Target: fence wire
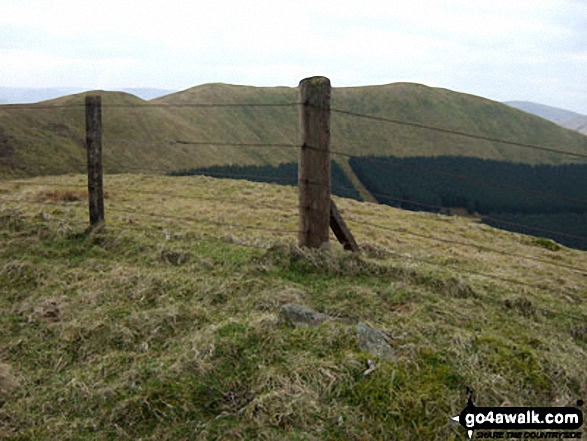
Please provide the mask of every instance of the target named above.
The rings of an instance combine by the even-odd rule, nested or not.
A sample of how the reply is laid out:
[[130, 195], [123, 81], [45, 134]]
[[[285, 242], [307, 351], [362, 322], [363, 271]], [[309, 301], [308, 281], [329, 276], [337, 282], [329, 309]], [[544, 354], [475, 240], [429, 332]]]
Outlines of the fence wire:
[[[460, 273], [465, 273], [486, 278], [493, 280], [497, 280], [524, 287], [535, 289], [537, 285], [510, 278], [469, 269], [458, 267], [449, 263], [440, 263], [432, 260], [399, 253], [392, 251], [387, 252], [403, 260], [404, 259], [426, 264], [437, 267], [456, 269]], [[584, 323], [587, 319], [584, 317], [559, 311], [554, 312], [548, 309], [533, 305], [534, 308], [546, 315], [553, 316], [563, 316], [567, 318], [572, 319], [580, 323]], [[492, 300], [489, 296], [483, 296], [483, 301]]]
[[[331, 112], [353, 117], [406, 126], [474, 139], [499, 143], [512, 146], [587, 159], [587, 154], [571, 152], [548, 147], [480, 135], [413, 122], [359, 113], [331, 107]], [[407, 231], [361, 221], [355, 218], [349, 218], [350, 222], [364, 226], [436, 241], [458, 246], [471, 247], [481, 251], [499, 254], [515, 258], [534, 261], [578, 272], [583, 275], [587, 275], [585, 269], [539, 258], [508, 252], [479, 244], [451, 240]], [[572, 198], [549, 192], [543, 192], [453, 173], [435, 171], [427, 168], [393, 164], [388, 160], [365, 157], [366, 160], [409, 168], [419, 172], [448, 177], [478, 184], [506, 189], [555, 200], [587, 204], [587, 200]], [[108, 207], [108, 211], [153, 218], [193, 222], [239, 229], [285, 234], [299, 234], [298, 230], [284, 229], [224, 222], [207, 219], [156, 213], [152, 213]], [[298, 106], [305, 103], [187, 103], [103, 104], [101, 108], [138, 108], [161, 107], [169, 108], [194, 107], [208, 108], [215, 107], [285, 107]], [[210, 196], [182, 195], [170, 192], [143, 190], [127, 188], [116, 190], [139, 194], [147, 194], [166, 197], [201, 200], [238, 205], [261, 209], [291, 210], [292, 207], [277, 206], [270, 204], [250, 203], [241, 199], [220, 199]], [[223, 146], [261, 148], [299, 148], [299, 144], [287, 143], [252, 143], [176, 139], [167, 141], [150, 140], [146, 141], [135, 141], [143, 144], [160, 143], [196, 146]], [[489, 216], [481, 216], [484, 219], [522, 228], [587, 241], [587, 237], [533, 227]], [[72, 108], [83, 108], [86, 104], [48, 105], [6, 105], [0, 106], [0, 110], [57, 109]], [[262, 175], [215, 172], [210, 171], [201, 175], [208, 176], [253, 179], [268, 179], [264, 182], [291, 179]], [[395, 197], [391, 195], [370, 192], [374, 197], [418, 205], [427, 208], [451, 211], [449, 207], [437, 206]], [[167, 168], [123, 167], [129, 170], [171, 172]], [[31, 185], [73, 187], [75, 185], [48, 183], [31, 183]], [[501, 279], [497, 276], [470, 271], [458, 267], [458, 270], [487, 277]], [[347, 158], [355, 156], [338, 150], [331, 150], [332, 154]], [[533, 285], [507, 278], [503, 281], [534, 287]], [[49, 202], [38, 202], [14, 200], [18, 203], [37, 203], [52, 204]], [[350, 190], [350, 187], [330, 186], [328, 188]], [[113, 138], [108, 141], [131, 141]], [[324, 185], [318, 183], [307, 181], [311, 185]], [[12, 181], [20, 184], [29, 185], [21, 181]], [[54, 142], [55, 138], [43, 138]], [[316, 149], [311, 146], [303, 145], [307, 148]], [[83, 184], [77, 187], [88, 187]], [[9, 200], [2, 197], [3, 202]], [[432, 261], [427, 263], [438, 265]]]
[[[444, 239], [428, 235], [424, 235], [366, 222], [351, 218], [350, 221], [366, 226], [378, 228], [402, 234], [406, 234], [446, 243], [453, 245], [471, 247], [484, 251], [499, 254], [506, 256], [536, 261], [563, 268], [575, 270], [585, 274], [583, 268], [575, 267], [528, 256], [508, 252], [492, 248], [485, 245]], [[126, 188], [123, 191], [130, 193], [160, 196], [192, 200], [204, 200], [212, 202], [227, 203], [261, 209], [272, 209], [287, 212], [292, 207], [278, 206], [273, 204], [253, 203], [237, 199], [218, 198], [217, 196], [187, 195], [170, 192], [150, 190], [145, 190]], [[69, 187], [87, 188], [87, 186], [82, 184], [75, 185], [48, 183], [38, 184], [38, 183], [22, 181], [12, 181], [20, 185], [39, 185]], [[252, 177], [259, 178], [259, 175], [249, 175], [229, 174], [229, 177]], [[166, 215], [160, 217], [174, 218], [177, 220], [195, 220], [192, 218], [184, 218]], [[288, 230], [286, 231], [277, 229], [276, 232], [298, 233], [298, 231]], [[312, 185], [324, 186], [322, 184], [313, 182], [307, 182]], [[234, 228], [244, 227], [249, 228], [246, 226], [240, 226], [235, 223]], [[556, 232], [546, 230], [547, 232], [557, 234], [565, 234]], [[332, 189], [339, 188], [349, 189], [347, 187], [332, 187]], [[118, 209], [108, 208], [112, 211], [122, 211]], [[583, 240], [587, 238], [580, 236], [575, 237]], [[446, 207], [434, 206], [435, 207], [450, 210]], [[405, 202], [414, 202], [408, 200], [402, 199]], [[132, 214], [141, 214], [138, 212], [132, 212]], [[153, 217], [157, 217], [155, 213], [152, 213]], [[295, 214], [290, 215], [294, 218]]]
[[[587, 276], [587, 269], [539, 258], [510, 252], [490, 247], [486, 245], [476, 243], [451, 240], [431, 235], [418, 233], [402, 229], [366, 222], [350, 216], [347, 220], [358, 225], [381, 229], [392, 232], [431, 240], [457, 246], [475, 248], [480, 251], [488, 252], [508, 257], [525, 259], [579, 272], [581, 274]], [[204, 200], [223, 204], [227, 203], [251, 208], [277, 210], [287, 213], [292, 207], [278, 206], [272, 204], [252, 203], [238, 199], [220, 198], [216, 196], [186, 195], [170, 192], [150, 190], [141, 190], [125, 188], [124, 192], [148, 195], [163, 196], [167, 197], [192, 200]], [[108, 211], [157, 218], [204, 223], [240, 229], [252, 229], [280, 233], [299, 233], [299, 230], [282, 229], [245, 225], [236, 223], [218, 222], [208, 219], [152, 213], [145, 213], [140, 211], [108, 207]], [[48, 186], [70, 187], [85, 188], [83, 184], [73, 185], [48, 183]], [[12, 199], [13, 202], [25, 203], [45, 203], [38, 201], [34, 202]], [[29, 185], [37, 185], [41, 186], [46, 184], [25, 183]], [[295, 213], [288, 216], [292, 219], [297, 217]], [[11, 199], [1, 198], [7, 201]], [[295, 208], [299, 210], [299, 205]]]
[[[137, 210], [123, 209], [112, 207], [107, 207], [107, 211], [117, 213], [155, 218], [172, 220], [195, 223], [201, 223], [246, 230], [256, 230], [266, 232], [271, 232], [285, 234], [293, 233], [297, 234], [300, 230], [274, 228], [255, 225], [249, 225], [238, 223], [217, 221], [212, 219], [203, 218], [188, 216], [178, 216], [174, 215], [148, 212]], [[10, 198], [0, 197], [0, 201], [5, 202], [12, 202], [16, 204], [33, 205], [43, 205], [58, 206], [64, 208], [68, 208], [75, 207], [75, 205], [49, 201], [35, 201]]]
[[[403, 164], [395, 163], [387, 159], [367, 157], [360, 157], [337, 150], [330, 149], [331, 154], [347, 158], [359, 158], [366, 161], [413, 170], [423, 174], [432, 174], [432, 175], [449, 177], [493, 188], [497, 187], [544, 198], [560, 201], [574, 202], [587, 205], [587, 200], [566, 197], [555, 193], [548, 193], [534, 190], [530, 190], [522, 187], [512, 185], [502, 184], [494, 181], [479, 179], [469, 176], [454, 173], [437, 171], [437, 170], [425, 167], [420, 167]], [[305, 148], [312, 150], [321, 151], [315, 147], [305, 145]]]
[[[546, 286], [542, 287], [513, 278], [460, 267], [455, 264], [447, 263], [390, 250], [385, 250], [386, 254], [397, 258], [403, 261], [412, 261], [444, 269], [451, 269], [472, 276], [482, 277], [492, 281], [499, 280], [506, 283], [533, 289], [538, 288], [548, 290]], [[214, 220], [183, 216], [165, 215], [158, 213], [143, 212], [135, 210], [115, 209], [111, 207], [109, 211], [125, 214], [137, 215], [155, 219], [179, 220], [183, 222], [187, 221], [197, 224], [206, 224], [247, 230], [251, 229], [274, 233], [285, 234], [297, 233], [297, 230], [278, 229], [216, 221]], [[109, 225], [106, 229], [121, 232], [129, 231], [146, 233], [151, 232], [164, 235], [167, 240], [175, 237], [171, 232], [172, 228], [180, 230], [184, 234], [185, 229], [180, 229], [174, 225], [162, 224], [158, 228], [148, 225]], [[270, 249], [270, 246], [264, 246], [257, 240], [253, 243], [247, 243], [237, 238], [231, 238], [231, 240], [225, 240], [220, 237], [199, 232], [196, 237], [223, 241], [229, 245], [254, 249]], [[582, 316], [532, 305], [534, 309], [549, 317], [562, 316], [580, 323], [584, 323], [586, 318]], [[69, 208], [73, 205], [62, 202], [40, 201], [23, 201], [19, 199], [1, 198], [2, 201], [12, 201], [17, 203], [57, 206], [64, 208]], [[412, 234], [408, 231], [391, 229], [387, 227], [349, 219], [350, 222], [380, 228], [404, 234]], [[60, 222], [68, 227], [72, 225], [87, 226], [86, 222], [69, 219]], [[483, 295], [482, 300], [502, 304], [504, 303], [489, 296]], [[431, 236], [416, 234], [417, 236], [425, 238], [432, 238]], [[452, 241], [439, 239], [444, 242], [453, 243]], [[517, 257], [526, 258], [527, 256], [510, 255]], [[578, 268], [570, 267], [568, 268], [575, 270]], [[553, 264], [546, 261], [542, 263]]]
[[[302, 103], [295, 102], [283, 103], [153, 103], [149, 102], [144, 104], [102, 103], [101, 108], [173, 108], [192, 107], [196, 108], [231, 107], [292, 107], [301, 105]], [[33, 103], [29, 104], [6, 104], [0, 105], [0, 110], [48, 110], [70, 108], [85, 108], [85, 103], [55, 104], [42, 104]]]
[[358, 225], [366, 226], [383, 230], [431, 240], [448, 244], [474, 248], [483, 251], [498, 254], [509, 257], [518, 258], [534, 261], [558, 267], [577, 271], [578, 273], [587, 277], [587, 269], [539, 258], [506, 251], [490, 247], [485, 245], [469, 242], [464, 242], [442, 238], [428, 234], [425, 234], [409, 231], [405, 229], [395, 228], [363, 221], [348, 216], [347, 220]]
[[580, 158], [587, 158], [587, 154], [566, 151], [543, 146], [491, 137], [438, 127], [415, 122], [404, 121], [400, 120], [358, 113], [342, 109], [333, 108], [331, 107], [329, 111], [359, 118], [367, 119], [423, 129], [447, 134], [456, 135], [472, 139], [488, 141], [513, 146], [559, 154]]

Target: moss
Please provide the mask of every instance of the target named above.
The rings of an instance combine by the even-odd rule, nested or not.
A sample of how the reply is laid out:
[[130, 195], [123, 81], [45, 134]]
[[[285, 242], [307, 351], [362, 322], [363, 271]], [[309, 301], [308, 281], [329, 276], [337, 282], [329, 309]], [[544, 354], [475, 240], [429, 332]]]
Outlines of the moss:
[[524, 393], [532, 402], [549, 401], [556, 388], [550, 379], [548, 373], [539, 360], [534, 349], [528, 346], [491, 335], [483, 335], [478, 338], [478, 344], [480, 364], [487, 367], [490, 372], [500, 375], [509, 382], [522, 388], [527, 387]]
[[549, 239], [541, 238], [535, 238], [537, 239], [532, 239], [532, 243], [536, 246], [541, 247], [547, 249], [551, 251], [557, 251], [561, 250], [561, 246], [559, 245], [555, 242]]
[[355, 381], [341, 389], [341, 395], [351, 406], [357, 406], [366, 417], [364, 422], [365, 426], [374, 425], [372, 429], [375, 436], [410, 438], [417, 437], [428, 439], [446, 436], [456, 431], [446, 422], [446, 415], [450, 414], [450, 406], [447, 397], [460, 391], [465, 385], [464, 379], [455, 369], [444, 355], [427, 348], [422, 348], [410, 363], [380, 363], [376, 371], [368, 377], [355, 376]]

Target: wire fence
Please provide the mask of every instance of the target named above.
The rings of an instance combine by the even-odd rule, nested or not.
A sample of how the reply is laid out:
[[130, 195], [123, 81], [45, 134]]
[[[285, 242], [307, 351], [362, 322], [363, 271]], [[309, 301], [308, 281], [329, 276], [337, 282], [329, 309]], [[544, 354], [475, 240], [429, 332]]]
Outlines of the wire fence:
[[[161, 107], [166, 108], [178, 108], [185, 107], [202, 108], [235, 107], [291, 107], [305, 104], [298, 102], [290, 102], [288, 103], [161, 103], [127, 104], [119, 103], [103, 104], [101, 108], [157, 108]], [[68, 104], [8, 104], [0, 105], [0, 110], [45, 110], [71, 108], [85, 108], [85, 103], [72, 103]]]
[[[137, 210], [122, 209], [109, 207], [108, 211], [121, 214], [144, 217], [149, 219], [149, 223], [140, 225], [126, 224], [122, 225], [118, 224], [110, 225], [107, 229], [122, 232], [130, 231], [155, 234], [159, 237], [164, 236], [169, 239], [175, 237], [171, 230], [190, 231], [197, 226], [198, 236], [212, 240], [218, 240], [218, 235], [202, 233], [202, 225], [220, 226], [224, 228], [234, 228], [240, 230], [253, 230], [275, 234], [280, 236], [298, 233], [296, 229], [284, 229], [238, 223], [226, 222], [194, 216], [180, 216]], [[403, 262], [410, 261], [443, 269], [450, 268], [459, 273], [480, 277], [493, 281], [497, 280], [510, 284], [527, 288], [536, 289], [537, 285], [513, 278], [464, 267], [455, 263], [440, 262], [432, 259], [386, 249], [385, 253]], [[525, 256], [521, 256], [514, 253], [508, 253], [475, 244], [457, 242], [422, 234], [411, 232], [404, 229], [397, 229], [349, 218], [353, 224], [372, 227], [428, 239], [437, 240], [445, 243], [479, 247], [484, 251], [495, 252], [512, 257], [519, 257], [557, 266], [581, 272], [580, 268]], [[65, 202], [35, 201], [1, 197], [0, 201], [18, 204], [30, 204], [63, 208], [71, 208], [71, 204]], [[532, 305], [533, 308], [548, 317], [561, 316], [583, 323], [586, 319], [578, 315]], [[273, 241], [265, 244], [254, 241], [245, 242], [231, 236], [226, 244], [253, 249], [269, 249]], [[63, 223], [68, 226], [87, 226], [86, 222], [73, 219], [68, 219]], [[153, 224], [153, 220], [165, 220], [180, 221], [182, 226], [163, 224]], [[483, 295], [483, 301], [502, 304], [503, 302], [487, 295]], [[73, 187], [69, 184], [57, 184], [63, 187]], [[43, 183], [35, 185], [44, 186], [49, 184]], [[181, 239], [184, 234], [177, 234]], [[550, 289], [546, 285], [543, 289]], [[183, 198], [183, 195], [176, 195]]]
[[418, 123], [382, 117], [374, 115], [369, 115], [353, 112], [347, 110], [332, 108], [331, 106], [330, 111], [332, 112], [360, 118], [406, 126], [442, 133], [459, 136], [472, 139], [487, 141], [518, 147], [565, 155], [583, 159], [587, 158], [587, 154], [566, 151], [533, 144], [519, 142], [515, 141], [475, 134]]
[[[348, 219], [353, 225], [369, 230], [380, 230], [465, 248], [472, 248], [478, 251], [504, 256], [511, 259], [537, 262], [587, 277], [587, 268], [509, 251], [469, 241], [454, 240], [363, 220], [350, 210], [352, 215]], [[271, 203], [239, 197], [226, 198], [215, 195], [191, 195], [167, 191], [130, 188], [116, 188], [108, 191], [180, 199], [184, 201], [202, 201], [261, 210], [276, 210], [293, 222], [297, 216], [297, 212], [304, 207]], [[229, 222], [202, 216], [187, 216], [109, 206], [107, 211], [132, 216], [138, 216], [156, 220], [172, 220], [187, 225], [205, 225], [249, 231], [253, 230], [274, 235], [291, 236], [301, 232], [294, 228], [279, 228], [262, 225], [254, 225], [236, 221]], [[352, 117], [405, 126], [473, 139], [499, 143], [514, 147], [518, 147], [580, 158], [587, 158], [585, 154], [469, 133], [418, 123], [358, 113], [338, 108], [330, 108], [331, 112]], [[169, 144], [198, 147], [224, 147], [282, 149], [300, 149], [299, 144], [286, 142], [270, 143], [173, 139], [165, 140], [136, 140], [113, 137], [112, 142], [138, 142], [146, 148], [150, 145]], [[539, 191], [459, 174], [418, 167], [408, 167], [415, 173], [422, 173], [446, 177], [480, 185], [512, 191], [553, 200], [587, 204], [587, 200], [572, 198], [556, 193]], [[166, 108], [197, 107], [205, 108], [220, 107], [290, 107], [304, 105], [308, 103], [184, 103], [172, 104], [162, 103], [134, 104], [105, 104], [102, 108], [141, 108], [162, 107]], [[276, 176], [240, 173], [205, 171], [204, 176], [222, 178], [264, 180], [268, 182], [283, 182], [290, 179]], [[546, 233], [579, 240], [587, 241], [587, 237], [518, 223], [484, 215], [485, 219], [541, 233]], [[369, 193], [379, 200], [386, 200], [417, 205], [425, 209], [450, 213], [454, 208], [414, 201], [389, 194]], [[458, 272], [533, 288], [538, 286], [513, 278], [460, 267], [453, 267]], [[26, 105], [0, 105], [0, 110], [45, 110], [71, 108], [83, 108], [84, 104], [50, 105]], [[77, 184], [50, 182], [37, 183], [33, 181], [13, 180], [12, 185], [75, 188], [87, 188], [86, 184]], [[390, 254], [402, 259], [408, 259], [439, 267], [452, 267], [448, 263], [412, 256], [388, 250]], [[63, 205], [63, 203], [40, 200], [24, 200], [0, 196], [0, 201], [18, 204]], [[123, 170], [148, 172], [169, 173], [169, 167], [123, 166]], [[357, 156], [343, 151], [339, 148], [331, 149], [333, 155], [348, 159]], [[149, 226], [115, 225], [114, 229], [129, 229], [140, 230]], [[330, 185], [330, 190], [357, 190], [350, 187]], [[54, 142], [55, 138], [30, 135], [23, 136]], [[369, 161], [389, 164], [389, 160], [374, 158], [363, 158]], [[247, 243], [234, 243], [238, 245], [257, 247]], [[315, 182], [306, 182], [312, 185], [322, 185]], [[309, 145], [303, 146], [309, 149], [314, 149]]]

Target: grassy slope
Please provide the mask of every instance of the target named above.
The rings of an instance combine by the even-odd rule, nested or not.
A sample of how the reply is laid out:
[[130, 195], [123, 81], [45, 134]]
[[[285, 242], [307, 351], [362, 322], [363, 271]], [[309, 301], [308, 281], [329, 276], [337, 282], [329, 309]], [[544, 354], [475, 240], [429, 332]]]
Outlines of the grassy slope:
[[[133, 167], [152, 168], [154, 172], [182, 168], [228, 163], [243, 164], [276, 163], [295, 160], [298, 152], [279, 149], [260, 149], [225, 147], [209, 147], [178, 145], [176, 141], [195, 141], [220, 140], [228, 142], [257, 142], [266, 140], [268, 136], [277, 136], [282, 129], [270, 130], [257, 129], [250, 109], [236, 110], [232, 108], [167, 108], [152, 106], [147, 102], [128, 94], [108, 92], [96, 92], [102, 94], [104, 135], [103, 140], [105, 170], [110, 172], [133, 171]], [[84, 106], [70, 108], [6, 110], [0, 107], [0, 124], [13, 152], [12, 158], [0, 162], [8, 165], [0, 168], [0, 175], [9, 176], [51, 174], [83, 170], [85, 162], [84, 135]], [[273, 110], [260, 109], [265, 126], [280, 127], [285, 119], [293, 122], [295, 131], [295, 108]], [[81, 105], [84, 97], [80, 94], [49, 101], [49, 105]], [[289, 118], [278, 118], [283, 111], [289, 111]], [[272, 118], [279, 119], [279, 124], [272, 122]], [[116, 107], [138, 105], [143, 107]], [[256, 134], [257, 130], [262, 132], [261, 137]]]
[[[176, 141], [209, 141], [279, 143], [298, 143], [298, 110], [294, 107], [197, 108], [191, 107], [155, 107], [148, 104], [225, 103], [291, 103], [299, 100], [297, 89], [283, 87], [269, 88], [208, 84], [147, 102], [125, 93], [103, 92], [104, 146], [104, 162], [109, 172], [130, 171], [134, 166], [165, 170], [221, 164], [274, 164], [297, 159], [297, 149], [219, 147], [179, 145]], [[587, 137], [500, 103], [469, 95], [407, 83], [395, 83], [390, 85], [333, 89], [332, 107], [468, 132], [584, 153], [587, 149]], [[37, 110], [27, 108], [16, 110], [0, 106], [0, 177], [52, 174], [84, 170], [84, 107]], [[333, 112], [331, 129], [333, 149], [354, 155], [429, 155], [452, 154], [535, 163], [567, 161], [566, 157], [409, 127], [355, 118]], [[46, 102], [47, 105], [83, 104], [83, 95], [74, 95]], [[109, 107], [115, 105], [143, 105], [139, 108]]]
[[[480, 244], [556, 263], [587, 268], [587, 254], [569, 249], [548, 250], [549, 243], [459, 219], [346, 200], [336, 201], [365, 252], [358, 257], [334, 247], [331, 251], [309, 252], [295, 248], [295, 232], [287, 234], [219, 226], [212, 222], [220, 221], [296, 231], [297, 196], [294, 188], [200, 177], [178, 178], [118, 175], [105, 177], [108, 230], [104, 233], [83, 234], [87, 213], [83, 190], [86, 178], [79, 175], [0, 183], [0, 349], [0, 437], [11, 439], [273, 439], [277, 440], [464, 439], [464, 431], [449, 420], [466, 404], [465, 385], [475, 389], [477, 405], [565, 405], [587, 395], [585, 276], [573, 270], [414, 236], [409, 232]], [[371, 356], [358, 349], [353, 323], [364, 321], [388, 333], [399, 359], [395, 362], [377, 361], [377, 370], [367, 378], [362, 375]], [[294, 301], [346, 320], [310, 329], [288, 327], [278, 319], [281, 304]], [[351, 219], [403, 230], [404, 235], [359, 224]], [[474, 275], [465, 270], [491, 274], [490, 278]], [[178, 198], [149, 192], [167, 192], [182, 196]], [[268, 250], [238, 245], [274, 246]], [[529, 284], [519, 286], [503, 278]]]

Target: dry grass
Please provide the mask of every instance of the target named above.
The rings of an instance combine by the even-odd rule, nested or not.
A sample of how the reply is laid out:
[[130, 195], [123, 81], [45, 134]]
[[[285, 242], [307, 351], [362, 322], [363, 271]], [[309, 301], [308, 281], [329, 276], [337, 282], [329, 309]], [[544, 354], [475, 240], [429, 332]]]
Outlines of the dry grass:
[[73, 202], [86, 201], [88, 197], [87, 192], [76, 190], [50, 190], [39, 193], [37, 199], [38, 202]]
[[[584, 397], [587, 392], [585, 321], [585, 276], [579, 271], [548, 265], [548, 261], [587, 268], [587, 254], [571, 249], [538, 246], [523, 236], [494, 229], [466, 219], [402, 211], [373, 204], [337, 199], [342, 215], [360, 222], [348, 222], [364, 252], [352, 255], [334, 243], [331, 250], [305, 250], [295, 246], [296, 234], [237, 228], [237, 224], [297, 230], [295, 189], [241, 181], [120, 175], [105, 177], [105, 187], [115, 189], [106, 203], [107, 229], [88, 234], [86, 204], [38, 199], [49, 191], [73, 192], [84, 183], [84, 176], [68, 176], [0, 183], [0, 194], [10, 196], [0, 211], [0, 317], [2, 361], [18, 373], [20, 388], [0, 363], [0, 385], [9, 384], [12, 391], [0, 408], [0, 420], [9, 439], [359, 439], [461, 439], [464, 433], [448, 419], [465, 406], [465, 385], [475, 389], [477, 405], [557, 405]], [[387, 333], [399, 361], [377, 361], [376, 371], [364, 378], [369, 356], [358, 348], [355, 326], [360, 320]], [[282, 304], [296, 302], [340, 319], [314, 328], [291, 328], [278, 319]], [[530, 261], [366, 226], [361, 221], [453, 240], [474, 242], [544, 260]], [[282, 208], [256, 207], [261, 203]]]

